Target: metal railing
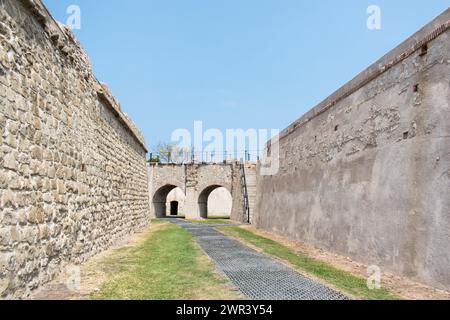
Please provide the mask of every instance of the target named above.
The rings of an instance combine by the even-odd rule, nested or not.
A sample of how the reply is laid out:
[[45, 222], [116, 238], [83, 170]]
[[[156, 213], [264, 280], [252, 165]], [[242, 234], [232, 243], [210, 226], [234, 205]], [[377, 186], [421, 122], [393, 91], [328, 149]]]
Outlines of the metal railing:
[[260, 151], [251, 151], [245, 150], [243, 151], [230, 152], [228, 151], [219, 152], [215, 151], [209, 152], [208, 151], [202, 152], [197, 152], [155, 153], [154, 152], [150, 153], [149, 162], [162, 163], [176, 164], [199, 163], [217, 163], [238, 161], [255, 162], [259, 161], [261, 157]]

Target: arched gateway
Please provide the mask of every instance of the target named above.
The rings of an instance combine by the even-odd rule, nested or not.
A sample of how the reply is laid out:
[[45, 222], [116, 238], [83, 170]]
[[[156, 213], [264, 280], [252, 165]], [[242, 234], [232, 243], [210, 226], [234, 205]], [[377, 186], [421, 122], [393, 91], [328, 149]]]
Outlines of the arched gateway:
[[[198, 200], [198, 204], [200, 213], [200, 217], [203, 219], [210, 218], [212, 213], [211, 206], [214, 205], [213, 209], [217, 209], [218, 204], [217, 201], [223, 202], [219, 212], [220, 217], [230, 218], [232, 212], [228, 212], [227, 207], [229, 199], [226, 198], [229, 194], [232, 203], [232, 196], [228, 189], [220, 185], [212, 185], [204, 189], [200, 194]], [[215, 199], [211, 199], [211, 195], [216, 195]], [[217, 193], [217, 191], [222, 191], [221, 193]], [[216, 199], [216, 203], [212, 202]]]
[[151, 200], [154, 214], [154, 216], [159, 218], [164, 217], [168, 215], [178, 215], [179, 201], [170, 201], [170, 211], [168, 211], [167, 204], [168, 195], [174, 190], [179, 188], [177, 185], [168, 184], [159, 188], [154, 194]]
[[[225, 188], [230, 193], [232, 201], [231, 208], [231, 219], [238, 221], [246, 222], [250, 219], [248, 211], [244, 209], [244, 186], [242, 181], [249, 181], [246, 186], [249, 199], [250, 211], [250, 217], [251, 217], [256, 190], [256, 166], [253, 164], [247, 164], [243, 165], [238, 162], [229, 162], [231, 163], [208, 164], [163, 164], [149, 163], [149, 173], [150, 199], [153, 204], [151, 213], [153, 217], [166, 217], [169, 204], [171, 213], [175, 211], [175, 203], [168, 203], [167, 198], [168, 194], [177, 187], [181, 189], [185, 195], [183, 206], [183, 214], [189, 219], [200, 219], [208, 217], [208, 200], [211, 194], [216, 190], [220, 188]], [[245, 173], [246, 179], [241, 178]]]

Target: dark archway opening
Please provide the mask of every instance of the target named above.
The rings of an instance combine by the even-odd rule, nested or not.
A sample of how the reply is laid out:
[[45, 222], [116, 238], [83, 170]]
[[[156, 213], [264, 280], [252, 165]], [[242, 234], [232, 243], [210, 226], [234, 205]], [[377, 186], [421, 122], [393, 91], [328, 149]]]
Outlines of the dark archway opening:
[[171, 201], [170, 204], [170, 215], [173, 216], [177, 216], [179, 212], [179, 202], [177, 201]]

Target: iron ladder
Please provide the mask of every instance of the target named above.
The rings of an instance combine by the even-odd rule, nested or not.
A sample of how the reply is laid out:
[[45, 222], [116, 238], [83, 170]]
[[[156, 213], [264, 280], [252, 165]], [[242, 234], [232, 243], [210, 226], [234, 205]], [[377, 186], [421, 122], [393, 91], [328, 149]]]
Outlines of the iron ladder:
[[240, 173], [241, 179], [241, 187], [243, 199], [243, 205], [244, 215], [246, 215], [247, 221], [247, 223], [251, 224], [250, 213], [249, 199], [248, 192], [246, 178], [245, 170], [245, 166], [244, 162], [241, 162], [240, 168], [241, 174]]

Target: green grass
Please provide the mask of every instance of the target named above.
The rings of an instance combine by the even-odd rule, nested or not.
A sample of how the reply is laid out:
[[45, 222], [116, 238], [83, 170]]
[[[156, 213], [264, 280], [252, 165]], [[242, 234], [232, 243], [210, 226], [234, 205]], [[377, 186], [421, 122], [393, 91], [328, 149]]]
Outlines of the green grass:
[[209, 219], [201, 220], [187, 220], [194, 223], [207, 224], [228, 224], [233, 223], [228, 219], [229, 220], [214, 218], [207, 218]]
[[370, 290], [367, 286], [366, 280], [355, 276], [346, 271], [340, 270], [326, 263], [310, 257], [304, 254], [298, 253], [287, 247], [273, 240], [257, 235], [250, 231], [237, 227], [222, 227], [218, 229], [227, 234], [238, 238], [258, 248], [267, 254], [275, 257], [287, 262], [302, 271], [321, 279], [346, 293], [358, 298], [370, 300], [386, 300], [398, 299], [400, 298], [383, 289]]
[[177, 226], [160, 220], [154, 220], [152, 229], [145, 236], [145, 240], [133, 247], [120, 248], [111, 256], [101, 263], [99, 267], [108, 270], [106, 280], [101, 286], [98, 293], [91, 295], [91, 299], [102, 300], [155, 300], [238, 299], [237, 293], [228, 284], [226, 279], [214, 272], [214, 267], [211, 261], [206, 257], [195, 243], [191, 234]]

